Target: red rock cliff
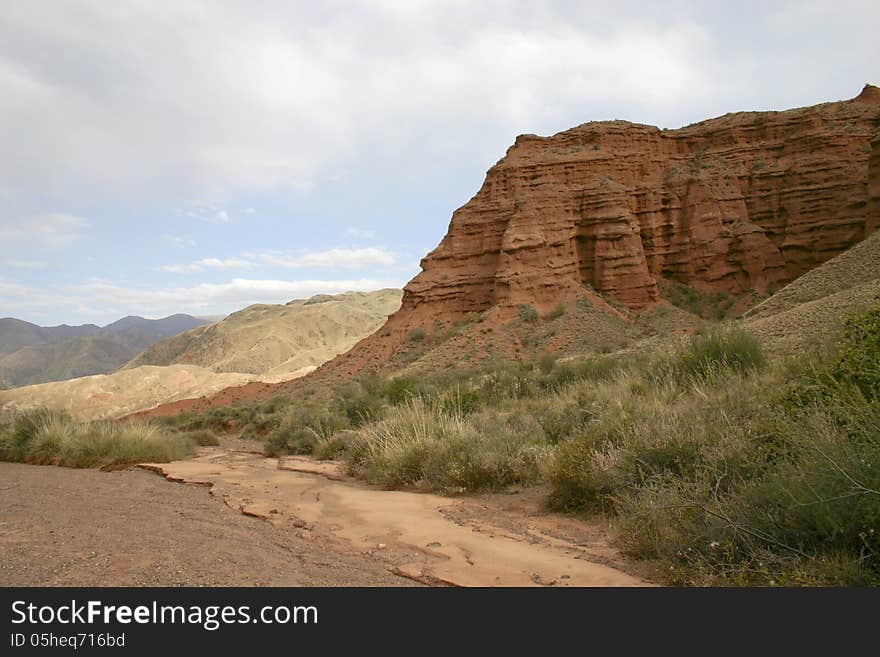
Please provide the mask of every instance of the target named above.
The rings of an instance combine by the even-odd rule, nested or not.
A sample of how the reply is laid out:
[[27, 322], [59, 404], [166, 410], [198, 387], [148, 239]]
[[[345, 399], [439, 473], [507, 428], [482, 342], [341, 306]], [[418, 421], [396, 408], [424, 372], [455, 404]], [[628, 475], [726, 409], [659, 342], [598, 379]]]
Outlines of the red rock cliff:
[[446, 237], [421, 263], [423, 271], [406, 286], [402, 307], [381, 330], [356, 347], [343, 370], [381, 364], [413, 328], [458, 320], [470, 312], [493, 309], [503, 314], [525, 302], [547, 311], [562, 300], [585, 296], [603, 304], [596, 292], [637, 312], [659, 301], [661, 280], [677, 281], [704, 290], [734, 293], [774, 290], [854, 244], [880, 226], [880, 145], [880, 89], [869, 85], [852, 100], [778, 112], [735, 113], [671, 131], [622, 121], [587, 123], [548, 138], [522, 134], [490, 171], [477, 195], [453, 214]]
[[866, 235], [880, 228], [880, 136], [872, 142], [872, 150], [869, 165], [868, 196], [868, 211], [866, 223]]

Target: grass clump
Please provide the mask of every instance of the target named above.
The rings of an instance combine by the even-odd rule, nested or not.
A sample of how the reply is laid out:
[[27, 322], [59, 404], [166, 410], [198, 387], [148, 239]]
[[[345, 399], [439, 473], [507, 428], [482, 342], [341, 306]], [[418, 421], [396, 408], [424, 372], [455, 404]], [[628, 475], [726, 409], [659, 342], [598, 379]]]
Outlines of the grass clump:
[[754, 336], [743, 330], [735, 327], [720, 328], [716, 327], [692, 336], [687, 349], [680, 354], [673, 366], [678, 374], [684, 376], [708, 377], [717, 370], [728, 369], [744, 372], [763, 367], [766, 363], [759, 341]]
[[544, 441], [510, 421], [498, 422], [498, 417], [493, 414], [466, 417], [447, 413], [417, 398], [391, 410], [383, 420], [359, 429], [343, 455], [352, 473], [378, 485], [389, 487], [413, 486], [450, 493], [473, 492], [502, 489], [512, 485], [534, 482], [540, 478], [539, 465], [545, 455]]
[[65, 466], [81, 468], [132, 464], [140, 462], [166, 462], [184, 458], [192, 453], [195, 443], [185, 435], [170, 431], [158, 423], [116, 422], [109, 421], [89, 422], [76, 421], [65, 413], [45, 410], [36, 410], [18, 415], [11, 424], [0, 430], [0, 460]]

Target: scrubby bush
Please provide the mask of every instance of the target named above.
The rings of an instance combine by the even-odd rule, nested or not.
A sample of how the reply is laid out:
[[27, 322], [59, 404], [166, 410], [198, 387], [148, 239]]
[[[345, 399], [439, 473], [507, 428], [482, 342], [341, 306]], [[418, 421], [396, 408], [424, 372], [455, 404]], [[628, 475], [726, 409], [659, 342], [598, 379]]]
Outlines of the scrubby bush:
[[552, 310], [546, 315], [546, 320], [551, 321], [557, 319], [565, 315], [566, 311], [566, 308], [564, 304], [560, 303]]
[[439, 410], [447, 415], [467, 416], [477, 411], [483, 404], [482, 400], [478, 392], [473, 390], [463, 389], [459, 386], [446, 391], [440, 398], [439, 403]]
[[382, 394], [392, 405], [398, 405], [405, 402], [414, 397], [418, 396], [420, 391], [420, 386], [418, 382], [412, 378], [400, 376], [392, 379], [382, 390]]
[[270, 456], [277, 456], [287, 454], [310, 454], [320, 442], [329, 438], [339, 430], [346, 428], [347, 423], [344, 418], [327, 407], [319, 406], [290, 407], [280, 419], [278, 427], [269, 433], [266, 440], [265, 449], [266, 454]]
[[382, 421], [364, 427], [357, 431], [344, 455], [351, 472], [371, 482], [387, 487], [414, 486], [451, 493], [502, 489], [511, 485], [533, 482], [539, 478], [539, 463], [546, 457], [546, 448], [541, 440], [522, 432], [517, 432], [509, 423], [499, 422], [495, 415], [466, 418], [455, 414], [449, 414], [415, 399], [391, 410]]
[[184, 434], [186, 438], [187, 438], [195, 444], [199, 446], [215, 446], [219, 445], [219, 440], [213, 433], [207, 430], [198, 430], [194, 431], [191, 431]]
[[520, 321], [532, 323], [538, 320], [540, 316], [536, 308], [527, 304], [523, 304], [518, 307], [518, 317]]
[[852, 317], [846, 321], [839, 347], [838, 359], [832, 370], [832, 375], [839, 381], [854, 385], [869, 399], [876, 399], [880, 394], [880, 307], [864, 314]]
[[184, 458], [192, 452], [194, 443], [184, 435], [173, 432], [157, 423], [119, 422], [106, 421], [94, 422], [80, 422], [61, 412], [38, 410], [19, 415], [7, 429], [0, 433], [0, 459], [4, 460], [75, 467], [96, 467], [144, 462], [164, 462]]
[[339, 410], [345, 417], [350, 426], [355, 427], [377, 420], [382, 416], [384, 404], [382, 399], [377, 395], [365, 393], [354, 390], [347, 390], [339, 399], [337, 403]]
[[695, 335], [691, 338], [688, 348], [683, 351], [674, 365], [677, 372], [684, 376], [706, 377], [720, 369], [732, 369], [742, 372], [763, 367], [766, 362], [759, 342], [755, 337], [739, 328], [714, 328]]
[[426, 332], [424, 328], [419, 327], [410, 331], [407, 336], [407, 341], [413, 343], [420, 343], [424, 341], [427, 336]]

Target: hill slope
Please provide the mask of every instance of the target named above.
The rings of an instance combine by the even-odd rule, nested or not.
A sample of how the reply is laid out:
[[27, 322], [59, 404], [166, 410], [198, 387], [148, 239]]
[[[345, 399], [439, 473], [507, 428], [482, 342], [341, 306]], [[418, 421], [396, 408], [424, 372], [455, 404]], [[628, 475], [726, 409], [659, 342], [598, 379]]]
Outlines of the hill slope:
[[0, 354], [11, 353], [23, 347], [34, 346], [53, 343], [96, 333], [100, 331], [100, 327], [92, 324], [77, 326], [70, 326], [64, 325], [53, 327], [43, 327], [18, 319], [8, 317], [0, 319]]
[[797, 279], [768, 299], [747, 312], [744, 318], [744, 327], [758, 336], [770, 353], [793, 354], [813, 346], [820, 346], [835, 338], [846, 317], [852, 313], [880, 306], [880, 231], [852, 248]]
[[283, 305], [254, 305], [232, 314], [217, 323], [194, 329], [155, 344], [127, 364], [126, 368], [150, 365], [192, 364], [217, 372], [235, 372], [259, 375], [264, 378], [303, 373], [350, 349], [353, 345], [382, 325], [390, 314], [399, 308], [402, 291], [386, 289], [370, 293], [353, 292], [337, 295], [320, 295], [304, 300], [295, 300]]
[[196, 366], [184, 365], [175, 365], [167, 367], [146, 366], [105, 374], [82, 377], [70, 380], [47, 383], [0, 391], [0, 410], [22, 410], [38, 407], [62, 409], [82, 419], [99, 419], [119, 416], [152, 407], [157, 404], [172, 402], [179, 399], [215, 393], [230, 386], [241, 385], [253, 379], [250, 375], [240, 374], [218, 374]]

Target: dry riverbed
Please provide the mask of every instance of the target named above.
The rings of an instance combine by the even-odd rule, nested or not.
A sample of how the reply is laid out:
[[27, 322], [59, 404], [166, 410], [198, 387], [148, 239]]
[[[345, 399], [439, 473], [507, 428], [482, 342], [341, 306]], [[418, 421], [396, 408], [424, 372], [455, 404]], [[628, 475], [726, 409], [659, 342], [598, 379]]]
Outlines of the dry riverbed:
[[378, 490], [348, 478], [339, 465], [300, 457], [266, 458], [259, 454], [226, 446], [203, 449], [195, 459], [113, 472], [0, 463], [0, 583], [8, 585], [408, 585], [416, 583], [473, 586], [639, 586], [647, 583], [616, 554], [602, 529], [540, 509], [540, 496], [533, 493], [453, 498], [415, 492]]

